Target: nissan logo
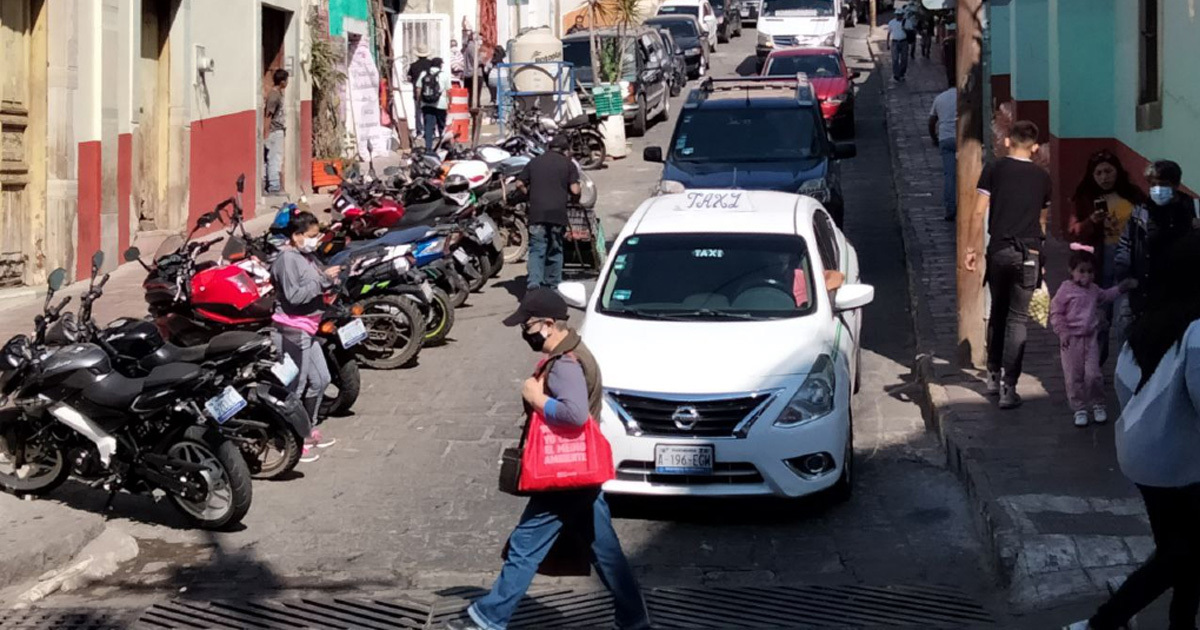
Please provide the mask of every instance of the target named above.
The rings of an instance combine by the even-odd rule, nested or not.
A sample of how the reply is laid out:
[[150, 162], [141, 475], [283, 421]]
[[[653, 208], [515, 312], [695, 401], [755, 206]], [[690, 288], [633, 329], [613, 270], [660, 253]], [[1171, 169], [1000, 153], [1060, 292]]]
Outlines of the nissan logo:
[[683, 430], [690, 430], [694, 428], [700, 419], [700, 415], [695, 407], [691, 406], [679, 406], [670, 417], [678, 429]]

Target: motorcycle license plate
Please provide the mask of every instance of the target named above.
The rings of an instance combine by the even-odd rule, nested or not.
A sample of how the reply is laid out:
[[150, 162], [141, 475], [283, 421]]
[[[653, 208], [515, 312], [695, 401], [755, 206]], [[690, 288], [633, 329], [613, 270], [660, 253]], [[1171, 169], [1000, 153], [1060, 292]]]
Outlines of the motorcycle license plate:
[[288, 386], [298, 375], [299, 371], [297, 366], [290, 355], [285, 354], [282, 361], [272, 366], [271, 369], [272, 374], [276, 377], [283, 386]]
[[488, 222], [483, 222], [475, 227], [475, 234], [480, 243], [487, 243], [491, 242], [496, 232]]
[[657, 444], [655, 448], [655, 463], [656, 473], [663, 474], [713, 474], [714, 449], [711, 445], [693, 446]]
[[469, 264], [470, 258], [464, 250], [460, 249], [455, 249], [452, 255], [455, 260], [464, 265]]
[[223, 424], [247, 406], [247, 402], [232, 386], [228, 386], [218, 395], [208, 400], [205, 404], [205, 411], [219, 424]]
[[356, 318], [349, 323], [341, 327], [337, 331], [340, 343], [344, 349], [348, 349], [358, 344], [367, 338], [367, 332], [364, 324], [361, 319]]
[[421, 283], [420, 288], [421, 291], [427, 301], [432, 302], [434, 299], [434, 292], [432, 287], [430, 283], [426, 281]]

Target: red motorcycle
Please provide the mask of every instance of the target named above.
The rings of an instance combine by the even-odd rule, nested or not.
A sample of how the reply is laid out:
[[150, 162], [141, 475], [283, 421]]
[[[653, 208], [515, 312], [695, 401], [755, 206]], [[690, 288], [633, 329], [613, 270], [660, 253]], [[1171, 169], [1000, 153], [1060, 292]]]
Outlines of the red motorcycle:
[[[165, 339], [182, 346], [204, 344], [221, 332], [240, 330], [266, 332], [270, 329], [275, 297], [265, 256], [255, 251], [254, 242], [245, 232], [240, 199], [244, 188], [244, 175], [237, 180], [237, 195], [222, 202], [212, 211], [200, 216], [188, 237], [174, 236], [163, 242], [149, 265], [142, 261], [136, 247], [125, 253], [126, 260], [139, 262], [149, 273], [143, 284], [149, 312]], [[361, 306], [343, 304], [336, 293], [325, 298], [329, 306], [318, 334], [336, 393], [327, 392], [322, 404], [322, 416], [343, 414], [349, 411], [358, 397], [360, 386], [359, 366], [351, 348], [365, 337]], [[231, 208], [231, 228], [227, 236], [219, 236], [205, 240], [191, 240], [197, 232], [218, 222], [225, 223], [221, 212]], [[227, 240], [224, 254], [218, 259], [205, 256], [215, 244]], [[240, 227], [241, 235], [234, 234]]]

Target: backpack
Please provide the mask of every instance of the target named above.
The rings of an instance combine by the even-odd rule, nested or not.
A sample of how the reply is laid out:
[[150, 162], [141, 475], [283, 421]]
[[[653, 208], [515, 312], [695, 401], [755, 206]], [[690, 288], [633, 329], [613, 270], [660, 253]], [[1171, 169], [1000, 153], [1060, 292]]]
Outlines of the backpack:
[[432, 106], [438, 105], [442, 95], [442, 89], [440, 84], [439, 75], [432, 72], [426, 72], [421, 81], [420, 90], [420, 98], [423, 105]]

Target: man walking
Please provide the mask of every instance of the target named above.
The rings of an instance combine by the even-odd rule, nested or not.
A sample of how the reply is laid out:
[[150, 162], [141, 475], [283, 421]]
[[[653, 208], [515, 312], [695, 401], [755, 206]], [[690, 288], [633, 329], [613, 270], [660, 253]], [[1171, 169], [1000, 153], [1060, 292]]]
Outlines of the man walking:
[[[1046, 171], [1031, 161], [1038, 148], [1038, 127], [1030, 121], [1019, 121], [1013, 125], [1010, 135], [1004, 142], [1009, 156], [985, 167], [977, 187], [979, 194], [972, 216], [970, 234], [990, 209], [988, 228], [990, 239], [987, 251], [985, 276], [991, 295], [987, 352], [987, 393], [998, 396], [1000, 409], [1014, 409], [1022, 403], [1015, 389], [1021, 373], [1029, 305], [1033, 292], [1041, 280], [1041, 255], [1052, 192], [1051, 178]], [[967, 247], [963, 262], [965, 269], [974, 272], [977, 267], [977, 254], [974, 247]]]
[[899, 14], [894, 14], [887, 26], [889, 34], [889, 46], [891, 50], [893, 79], [898, 82], [904, 82], [908, 64], [907, 47], [908, 42], [904, 24]]
[[956, 185], [956, 137], [957, 89], [952, 86], [934, 98], [929, 118], [929, 132], [934, 145], [939, 148], [942, 159], [944, 183], [943, 190], [944, 217], [946, 221], [953, 221], [956, 217], [957, 190]]
[[[590, 548], [590, 559], [602, 581], [613, 594], [616, 628], [628, 630], [641, 630], [650, 628], [649, 615], [637, 582], [612, 525], [611, 514], [599, 487], [595, 488], [533, 494], [509, 540], [508, 554], [500, 573], [490, 592], [472, 603], [467, 611], [472, 623], [453, 621], [447, 627], [461, 629], [504, 630], [540, 566], [560, 535], [570, 536]], [[532, 349], [546, 356], [533, 376], [525, 381], [522, 393], [527, 410], [542, 412], [550, 425], [577, 427], [600, 415], [603, 397], [601, 372], [598, 364], [577, 333], [567, 325], [568, 314], [566, 302], [553, 290], [542, 288], [527, 292], [516, 312], [504, 320], [506, 326], [521, 326], [522, 336]]]
[[579, 176], [572, 161], [566, 154], [570, 145], [565, 136], [558, 135], [551, 140], [550, 150], [530, 161], [518, 177], [518, 185], [528, 193], [529, 248], [527, 266], [527, 285], [530, 290], [541, 287], [556, 288], [562, 281], [564, 235], [568, 222], [566, 209], [571, 198], [580, 194]]
[[443, 72], [443, 59], [434, 58], [429, 69], [418, 77], [417, 87], [424, 123], [426, 152], [432, 155], [445, 130], [449, 103], [449, 91], [452, 83], [448, 72]]
[[424, 46], [417, 46], [414, 52], [416, 59], [409, 67], [407, 77], [413, 88], [413, 96], [414, 100], [411, 118], [413, 123], [416, 136], [421, 136], [423, 132], [423, 116], [419, 82], [419, 78], [432, 67], [429, 49]]
[[272, 194], [281, 193], [281, 176], [285, 143], [286, 117], [283, 105], [283, 92], [288, 85], [289, 73], [283, 69], [276, 69], [273, 74], [273, 86], [267, 95], [264, 113], [264, 129], [266, 156], [266, 193]]
[[917, 49], [917, 33], [920, 17], [916, 4], [910, 3], [905, 8], [903, 24], [906, 35], [907, 46], [910, 58], [915, 60]]

